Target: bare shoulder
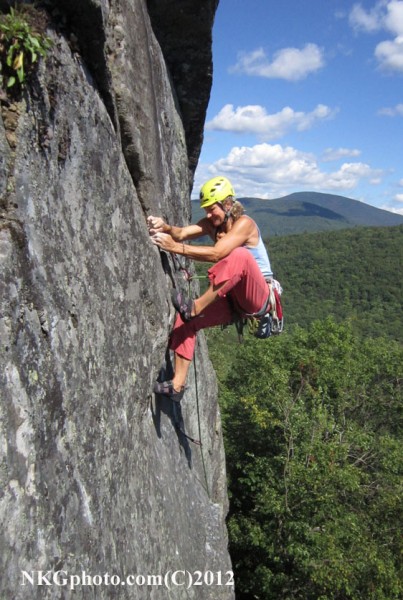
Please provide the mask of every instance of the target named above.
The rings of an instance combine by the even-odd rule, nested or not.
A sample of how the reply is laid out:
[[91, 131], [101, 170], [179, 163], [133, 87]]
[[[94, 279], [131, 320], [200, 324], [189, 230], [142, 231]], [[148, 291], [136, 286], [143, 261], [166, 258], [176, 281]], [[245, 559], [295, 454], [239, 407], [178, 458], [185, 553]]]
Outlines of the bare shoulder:
[[247, 230], [251, 232], [251, 233], [257, 230], [257, 226], [254, 220], [250, 217], [246, 215], [242, 215], [242, 216], [238, 218], [235, 222], [232, 228], [241, 229], [245, 231]]
[[233, 229], [235, 228], [235, 231], [243, 233], [245, 238], [245, 242], [247, 246], [255, 247], [258, 243], [259, 239], [259, 231], [257, 225], [253, 219], [246, 215], [242, 215], [234, 224]]

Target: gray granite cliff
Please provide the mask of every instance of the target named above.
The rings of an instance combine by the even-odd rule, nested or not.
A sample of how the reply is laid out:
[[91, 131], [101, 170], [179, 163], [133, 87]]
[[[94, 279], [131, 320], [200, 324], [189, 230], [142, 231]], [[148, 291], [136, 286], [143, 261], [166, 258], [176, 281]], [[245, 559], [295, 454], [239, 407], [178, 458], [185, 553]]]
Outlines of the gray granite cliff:
[[[216, 383], [203, 335], [199, 336], [196, 358], [184, 399], [175, 413], [171, 401], [153, 396], [151, 388], [163, 363], [170, 370], [167, 342], [174, 315], [169, 296], [173, 285], [187, 289], [187, 284], [172, 257], [160, 252], [149, 240], [145, 217], [158, 213], [172, 223], [187, 224], [190, 218], [189, 193], [202, 142], [202, 132], [212, 79], [211, 33], [218, 0], [57, 0], [44, 2], [53, 47], [19, 100], [1, 102], [0, 137], [1, 392], [0, 419], [0, 597], [7, 599], [38, 598], [231, 599], [235, 595], [226, 575], [230, 568], [225, 523], [227, 505], [225, 465]], [[119, 576], [125, 584], [80, 585], [71, 591], [62, 577], [89, 575]], [[213, 572], [215, 585], [190, 586], [189, 574]], [[140, 579], [177, 572], [176, 582]], [[176, 426], [179, 421], [186, 434], [203, 442], [201, 448], [183, 436]], [[38, 570], [49, 577], [38, 585]]]

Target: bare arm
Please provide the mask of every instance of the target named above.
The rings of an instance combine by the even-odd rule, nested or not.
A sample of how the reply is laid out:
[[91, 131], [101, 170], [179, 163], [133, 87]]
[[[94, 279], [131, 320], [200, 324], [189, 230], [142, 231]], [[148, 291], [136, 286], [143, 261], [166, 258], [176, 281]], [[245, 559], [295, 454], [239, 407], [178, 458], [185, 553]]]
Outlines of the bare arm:
[[175, 241], [172, 236], [162, 233], [158, 233], [152, 236], [152, 241], [161, 248], [170, 252], [186, 256], [194, 260], [205, 262], [216, 262], [228, 255], [234, 249], [248, 243], [255, 232], [256, 226], [254, 222], [248, 218], [242, 218], [235, 222], [232, 228], [227, 234], [217, 241], [214, 246], [192, 246], [184, 244], [183, 241]]

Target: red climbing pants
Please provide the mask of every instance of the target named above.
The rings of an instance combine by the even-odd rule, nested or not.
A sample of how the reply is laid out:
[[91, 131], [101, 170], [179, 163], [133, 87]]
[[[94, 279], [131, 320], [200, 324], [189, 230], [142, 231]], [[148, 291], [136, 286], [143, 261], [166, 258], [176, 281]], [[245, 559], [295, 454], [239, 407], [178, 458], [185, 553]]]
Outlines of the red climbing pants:
[[[211, 284], [215, 286], [227, 282], [219, 290], [217, 299], [204, 310], [202, 314], [192, 318], [189, 322], [184, 322], [178, 313], [171, 336], [169, 347], [182, 357], [188, 360], [192, 360], [194, 352], [197, 332], [202, 329], [214, 326], [229, 324], [233, 321], [233, 309], [240, 315], [257, 313], [261, 310], [267, 300], [268, 294], [268, 286], [255, 260], [250, 251], [243, 247], [235, 249], [227, 256], [209, 269], [208, 276]], [[230, 294], [231, 301], [227, 300]]]

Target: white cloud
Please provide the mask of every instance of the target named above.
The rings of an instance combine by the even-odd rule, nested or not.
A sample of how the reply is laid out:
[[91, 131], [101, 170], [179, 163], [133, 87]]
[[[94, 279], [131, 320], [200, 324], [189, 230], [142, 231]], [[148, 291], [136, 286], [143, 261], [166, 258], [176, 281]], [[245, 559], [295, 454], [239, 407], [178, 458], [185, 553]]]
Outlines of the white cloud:
[[375, 50], [375, 55], [379, 62], [381, 68], [385, 70], [403, 72], [403, 35], [391, 40], [385, 41], [378, 44]]
[[231, 72], [237, 72], [262, 77], [284, 79], [290, 81], [297, 81], [305, 78], [311, 73], [315, 72], [324, 66], [323, 52], [316, 44], [308, 43], [301, 49], [291, 47], [282, 49], [275, 53], [272, 60], [266, 55], [265, 51], [261, 48], [248, 53], [241, 53], [235, 66], [230, 69]]
[[383, 205], [378, 208], [380, 208], [384, 210], [386, 210], [393, 213], [403, 215], [403, 208], [397, 208], [387, 205]]
[[380, 177], [381, 172], [373, 169], [367, 164], [359, 162], [343, 163], [339, 169], [332, 172], [326, 172], [322, 170], [314, 155], [300, 151], [290, 146], [272, 145], [265, 143], [249, 147], [233, 147], [227, 156], [216, 161], [209, 170], [211, 176], [221, 173], [229, 177], [234, 185], [238, 196], [246, 195], [267, 198], [274, 197], [297, 190], [333, 191], [340, 193], [353, 190], [363, 180], [368, 182], [372, 179]]
[[401, 104], [398, 104], [394, 107], [387, 107], [383, 108], [378, 111], [378, 114], [392, 117], [399, 116], [403, 116], [403, 103], [399, 103]]
[[394, 200], [398, 202], [403, 202], [403, 194], [397, 194], [394, 196]]
[[384, 17], [384, 8], [385, 2], [378, 2], [373, 8], [368, 11], [363, 8], [361, 4], [354, 4], [349, 15], [349, 23], [354, 29], [369, 32], [373, 32], [382, 29]]
[[379, 0], [372, 9], [368, 10], [364, 9], [361, 4], [355, 4], [350, 12], [349, 19], [350, 24], [354, 29], [369, 32], [377, 31], [384, 29], [394, 36], [393, 39], [383, 41], [378, 44], [375, 49], [375, 56], [379, 63], [380, 68], [384, 70], [403, 72], [403, 0]]
[[313, 111], [307, 113], [299, 111], [294, 111], [291, 107], [286, 107], [274, 114], [268, 114], [263, 106], [255, 105], [241, 106], [234, 109], [233, 104], [227, 104], [222, 108], [218, 114], [206, 124], [206, 129], [215, 130], [236, 132], [237, 133], [250, 133], [255, 134], [263, 140], [270, 140], [282, 137], [290, 130], [304, 131], [313, 127], [316, 122], [331, 118], [336, 114], [337, 110], [333, 109], [321, 104], [317, 105]]
[[399, 37], [403, 35], [403, 1], [394, 0], [387, 3], [387, 13], [384, 20], [385, 26], [391, 33]]
[[321, 159], [324, 162], [329, 162], [338, 160], [342, 158], [351, 157], [357, 157], [361, 155], [361, 151], [357, 149], [339, 148], [327, 148], [323, 153]]

